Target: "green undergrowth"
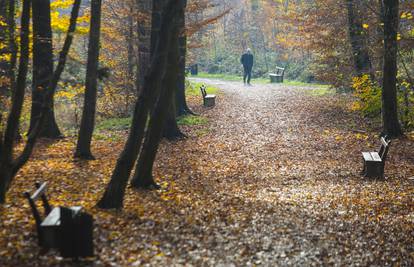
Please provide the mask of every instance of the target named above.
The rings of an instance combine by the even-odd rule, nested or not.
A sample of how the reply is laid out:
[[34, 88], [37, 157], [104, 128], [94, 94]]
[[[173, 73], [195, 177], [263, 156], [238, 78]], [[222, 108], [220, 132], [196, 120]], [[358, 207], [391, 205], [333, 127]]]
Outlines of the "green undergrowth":
[[320, 87], [322, 88], [317, 88], [308, 90], [306, 91], [309, 95], [316, 96], [323, 96], [332, 95], [336, 93], [337, 92], [333, 89], [326, 87]]
[[204, 117], [200, 116], [188, 115], [187, 116], [183, 116], [179, 117], [177, 122], [179, 126], [180, 125], [193, 126], [205, 125], [208, 123], [208, 119]]
[[130, 117], [126, 117], [128, 118], [114, 118], [106, 119], [101, 121], [97, 124], [96, 129], [98, 131], [115, 131], [128, 130], [130, 126], [132, 118]]
[[[241, 76], [226, 74], [211, 74], [203, 72], [198, 72], [200, 73], [196, 76], [190, 76], [196, 78], [218, 79], [228, 81], [242, 81], [242, 77]], [[289, 80], [285, 79], [283, 84], [285, 85], [292, 86], [313, 87], [329, 88], [329, 85], [320, 84], [316, 83], [309, 83], [293, 80]], [[259, 84], [270, 84], [270, 78], [266, 77], [260, 77], [256, 78], [252, 78], [252, 84], [258, 83]]]
[[[205, 83], [197, 82], [190, 82], [188, 86], [187, 85], [186, 94], [188, 96], [201, 96], [201, 94], [200, 87]], [[219, 91], [220, 90], [216, 87], [211, 86], [207, 84], [205, 84], [206, 86], [206, 90], [207, 94], [217, 94]]]
[[[228, 74], [211, 74], [203, 72], [198, 72], [200, 73], [196, 76], [192, 76], [192, 77], [199, 78], [218, 79], [228, 81], [242, 81], [243, 77], [241, 76], [234, 75]], [[259, 83], [263, 84], [264, 83], [270, 83], [270, 81], [268, 79], [260, 77], [261, 78], [252, 78], [252, 83]]]

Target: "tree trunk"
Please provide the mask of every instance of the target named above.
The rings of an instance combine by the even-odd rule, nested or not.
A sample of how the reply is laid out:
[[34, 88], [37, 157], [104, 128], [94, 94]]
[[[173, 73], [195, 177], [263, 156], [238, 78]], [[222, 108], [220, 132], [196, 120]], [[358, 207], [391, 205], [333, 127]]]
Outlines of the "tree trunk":
[[[187, 104], [185, 93], [185, 68], [186, 64], [187, 42], [187, 38], [185, 30], [185, 8], [180, 12], [179, 25], [179, 30], [180, 34], [179, 39], [179, 55], [180, 57], [179, 62], [178, 79], [177, 83], [176, 102], [176, 110], [177, 116], [187, 115], [190, 114], [195, 115], [190, 109]], [[187, 5], [187, 1], [184, 2], [185, 6]]]
[[[135, 169], [135, 174], [130, 184], [135, 188], [158, 188], [159, 186], [155, 182], [152, 175], [153, 166], [160, 141], [162, 136], [164, 123], [166, 117], [170, 110], [174, 93], [178, 78], [177, 73], [179, 70], [179, 48], [178, 44], [179, 26], [176, 21], [169, 21], [174, 26], [171, 30], [171, 42], [168, 51], [168, 59], [167, 70], [162, 85], [162, 92], [156, 105], [156, 106], [151, 115], [150, 121], [141, 153]], [[175, 113], [172, 113], [173, 117], [175, 122]]]
[[[170, 140], [173, 140], [185, 137], [185, 136], [180, 130], [177, 123], [176, 116], [180, 113], [179, 109], [181, 109], [185, 115], [191, 112], [187, 106], [185, 98], [185, 58], [186, 48], [185, 25], [185, 6], [187, 1], [185, 0], [181, 2], [184, 6], [184, 9], [180, 9], [177, 20], [177, 25], [176, 25], [178, 33], [178, 60], [175, 66], [168, 70], [168, 74], [176, 76], [175, 82], [166, 84], [166, 86], [172, 87], [172, 91], [173, 90], [168, 109], [168, 113], [164, 116], [163, 137], [164, 137]], [[173, 75], [169, 73], [174, 72]]]
[[[137, 91], [135, 87], [135, 83], [134, 70], [136, 65], [136, 60], [135, 49], [134, 45], [136, 42], [134, 24], [135, 20], [135, 16], [134, 9], [132, 1], [131, 0], [130, 5], [129, 13], [130, 12], [128, 19], [128, 30], [127, 34], [126, 39], [128, 46], [127, 50], [128, 58], [128, 68], [126, 86], [128, 90], [127, 96], [129, 101], [130, 95], [133, 94], [137, 97]], [[126, 100], [126, 105], [125, 114], [130, 113], [129, 109], [130, 103]]]
[[[171, 33], [170, 32], [171, 26], [170, 22], [176, 15], [176, 4], [178, 0], [170, 0], [163, 13], [160, 33], [153, 58], [152, 59], [148, 73], [145, 77], [143, 89], [136, 103], [128, 139], [120, 156], [118, 159], [110, 181], [103, 196], [97, 204], [98, 207], [104, 209], [120, 209], [123, 205], [123, 200], [127, 183], [134, 164], [137, 158], [141, 146], [149, 110], [154, 106], [158, 97], [161, 85], [160, 78], [164, 76], [167, 60], [167, 55], [164, 51], [168, 51]], [[139, 78], [140, 72], [138, 69], [137, 75]]]
[[185, 79], [185, 75], [186, 55], [187, 37], [185, 36], [181, 36], [179, 40], [180, 52], [180, 64], [178, 72], [177, 90], [176, 97], [176, 115], [178, 116], [189, 115], [187, 114], [195, 115], [195, 114], [188, 106], [186, 99], [185, 88], [186, 90]]
[[402, 135], [401, 127], [398, 118], [397, 95], [396, 83], [397, 69], [397, 52], [398, 48], [397, 39], [397, 34], [399, 26], [399, 0], [384, 0], [384, 62], [383, 77], [382, 100], [383, 108], [382, 106], [383, 129], [383, 134], [384, 134], [390, 137], [397, 137]]
[[46, 118], [47, 113], [50, 108], [50, 104], [53, 98], [57, 83], [64, 68], [67, 55], [72, 42], [74, 32], [76, 28], [76, 20], [79, 12], [80, 0], [76, 0], [73, 7], [68, 31], [63, 48], [60, 54], [58, 66], [49, 85], [44, 93], [44, 99], [41, 108], [40, 118], [37, 121], [32, 131], [28, 136], [27, 142], [21, 154], [14, 161], [12, 160], [13, 150], [13, 143], [14, 137], [18, 131], [19, 121], [23, 104], [26, 85], [26, 79], [28, 70], [29, 52], [29, 31], [30, 11], [31, 1], [28, 0], [23, 2], [23, 7], [21, 27], [21, 36], [20, 61], [18, 74], [15, 87], [13, 91], [13, 98], [11, 111], [8, 119], [4, 141], [1, 138], [0, 147], [0, 202], [5, 200], [5, 195], [13, 179], [17, 173], [29, 159], [41, 130], [41, 126]]
[[[163, 137], [167, 138], [169, 140], [175, 140], [179, 139], [187, 137], [186, 136], [186, 135], [182, 133], [177, 123], [176, 112], [177, 114], [176, 107], [176, 99], [175, 95], [177, 88], [178, 87], [174, 86], [169, 85], [174, 88], [173, 89], [175, 92], [174, 91], [172, 97], [170, 100], [171, 103], [169, 105], [168, 112], [164, 118]], [[179, 71], [178, 67], [174, 68], [175, 74], [178, 78], [178, 69]], [[175, 84], [177, 84], [177, 78]]]
[[145, 76], [151, 61], [151, 29], [153, 1], [151, 0], [137, 0], [138, 10], [144, 14], [144, 18], [138, 21], [138, 70], [139, 68], [137, 80], [138, 84], [138, 92], [142, 92], [145, 79]]
[[368, 50], [367, 45], [367, 39], [366, 35], [361, 18], [361, 16], [367, 14], [361, 9], [363, 5], [359, 4], [353, 0], [347, 0], [348, 22], [349, 32], [349, 36], [352, 48], [353, 58], [355, 70], [357, 75], [361, 76], [368, 73], [373, 81], [375, 77], [373, 73], [371, 61]]
[[8, 76], [9, 68], [9, 60], [6, 60], [5, 55], [9, 54], [8, 47], [8, 30], [7, 17], [8, 5], [5, 3], [1, 3], [0, 10], [0, 44], [5, 44], [0, 47], [0, 114], [5, 113], [6, 105], [6, 99], [10, 91], [9, 89], [11, 84]]
[[29, 31], [31, 0], [23, 0], [23, 9], [21, 17], [20, 51], [19, 65], [19, 69], [16, 82], [16, 87], [13, 91], [12, 106], [8, 118], [5, 132], [0, 141], [0, 203], [4, 203], [6, 198], [6, 193], [10, 186], [10, 184], [18, 169], [17, 167], [20, 167], [20, 160], [13, 161], [13, 146], [16, 134], [17, 134], [22, 110], [26, 85], [26, 79], [28, 71], [29, 51]]
[[10, 161], [8, 165], [6, 162], [0, 162], [0, 204], [4, 204], [6, 201], [6, 197], [9, 186], [9, 184], [12, 180], [12, 175], [11, 170], [12, 172], [12, 167], [10, 163]]
[[[33, 73], [32, 96], [32, 100], [31, 117], [29, 130], [29, 134], [32, 132], [41, 115], [42, 109], [42, 105], [45, 100], [45, 92], [51, 81], [53, 73], [53, 54], [52, 37], [50, 7], [50, 0], [33, 0], [32, 8], [33, 26]], [[50, 106], [40, 130], [39, 137], [52, 138], [61, 138], [62, 136], [56, 122], [54, 112], [53, 95], [51, 95], [52, 101], [49, 101]]]
[[15, 24], [14, 20], [15, 6], [15, 0], [5, 0], [0, 7], [0, 44], [2, 44], [0, 47], [0, 114], [6, 111], [6, 99], [12, 95], [11, 88], [13, 88], [14, 78], [14, 72], [16, 56], [16, 51], [14, 34]]
[[76, 151], [74, 157], [87, 160], [95, 159], [91, 152], [91, 144], [95, 121], [96, 107], [97, 90], [99, 58], [100, 42], [101, 9], [102, 0], [91, 0], [91, 18], [90, 33], [88, 49], [88, 60], [87, 64], [85, 93], [83, 110]]
[[[166, 2], [165, 0], [153, 0], [152, 20], [151, 33], [151, 54], [153, 53], [157, 39], [160, 29], [161, 11]], [[179, 129], [176, 120], [176, 103], [173, 103], [170, 107], [170, 111], [167, 115], [164, 130], [167, 131], [163, 133], [166, 138], [172, 139], [181, 138], [185, 136]], [[178, 24], [180, 28], [184, 35], [185, 26], [185, 22], [184, 18], [185, 12], [180, 10], [179, 16], [179, 20]], [[182, 77], [184, 82], [184, 78], [185, 65], [182, 65], [181, 61], [179, 61], [180, 67], [182, 66]], [[177, 88], [178, 82], [176, 82], [174, 88], [175, 92], [178, 92]], [[180, 78], [180, 73], [176, 67], [176, 75]], [[174, 102], [176, 98], [172, 98], [172, 102]], [[184, 64], [185, 64], [185, 52], [184, 54]], [[173, 84], [169, 84], [170, 87]], [[181, 56], [180, 60], [182, 60]]]

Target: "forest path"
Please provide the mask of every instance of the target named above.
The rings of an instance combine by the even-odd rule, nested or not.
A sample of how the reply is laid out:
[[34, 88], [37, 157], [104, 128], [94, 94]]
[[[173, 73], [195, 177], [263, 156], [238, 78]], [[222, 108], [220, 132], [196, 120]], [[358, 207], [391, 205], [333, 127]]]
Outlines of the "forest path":
[[[340, 95], [323, 88], [289, 86], [281, 84], [256, 84], [246, 87], [242, 83], [207, 79], [192, 79], [220, 88], [223, 92], [217, 96], [215, 108], [201, 111], [211, 122], [210, 133], [198, 140], [202, 148], [191, 150], [199, 156], [192, 168], [196, 174], [198, 170], [204, 175], [194, 181], [201, 184], [200, 192], [206, 193], [205, 199], [211, 198], [214, 214], [222, 217], [213, 219], [214, 223], [207, 224], [208, 238], [202, 241], [202, 247], [214, 248], [210, 263], [236, 264], [291, 265], [295, 266], [336, 264], [341, 265], [362, 265], [390, 263], [389, 259], [408, 265], [413, 264], [412, 229], [413, 204], [410, 199], [413, 195], [413, 185], [405, 178], [414, 172], [412, 153], [404, 144], [395, 143], [408, 157], [404, 159], [394, 153], [387, 174], [394, 178], [384, 183], [362, 180], [359, 174], [361, 167], [361, 150], [379, 142], [376, 136], [362, 128], [363, 123], [358, 114], [349, 111], [348, 104], [352, 102], [349, 95]], [[204, 250], [193, 251], [201, 259], [207, 257]], [[389, 200], [402, 191], [402, 199]]]
[[77, 138], [70, 137], [54, 142], [41, 142], [31, 159], [18, 175], [10, 192], [8, 204], [0, 209], [0, 266], [71, 266], [70, 262], [62, 261], [55, 250], [40, 256], [33, 220], [29, 214], [29, 206], [22, 193], [32, 188], [35, 181], [47, 181], [52, 206], [73, 206], [81, 205], [95, 217], [94, 236], [97, 256], [92, 265], [97, 266], [319, 266], [323, 265], [346, 266], [414, 266], [414, 178], [414, 137], [393, 140], [386, 168], [387, 179], [383, 181], [362, 179], [359, 173], [362, 167], [361, 151], [378, 149], [378, 129], [369, 129], [367, 120], [362, 120], [358, 113], [350, 111], [351, 96], [334, 93], [324, 88], [291, 86], [284, 84], [255, 84], [251, 87], [245, 87], [239, 82], [195, 79], [220, 88], [215, 108], [203, 108], [201, 96], [188, 96], [189, 104], [201, 117], [194, 119], [198, 124], [180, 126], [189, 138], [170, 142], [162, 140], [154, 167], [154, 176], [162, 189], [152, 191], [127, 189], [123, 211], [103, 211], [95, 207], [107, 184], [127, 135], [127, 131], [108, 131], [94, 138], [93, 149], [97, 161], [81, 162], [72, 160]]

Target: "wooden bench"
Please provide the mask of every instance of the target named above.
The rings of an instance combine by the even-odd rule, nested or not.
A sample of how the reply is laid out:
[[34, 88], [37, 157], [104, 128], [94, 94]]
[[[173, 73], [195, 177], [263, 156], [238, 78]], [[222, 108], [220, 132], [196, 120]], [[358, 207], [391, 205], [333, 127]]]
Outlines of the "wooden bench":
[[[39, 246], [47, 250], [54, 248], [58, 249], [63, 257], [68, 258], [89, 257], [93, 256], [93, 238], [92, 234], [93, 228], [93, 220], [92, 216], [86, 213], [82, 212], [82, 207], [78, 206], [68, 208], [62, 207], [58, 207], [52, 208], [50, 205], [46, 195], [47, 183], [36, 183], [35, 185], [37, 190], [31, 195], [28, 191], [23, 194], [28, 200], [35, 220], [38, 237]], [[44, 220], [38, 209], [36, 201], [41, 199], [44, 210]]]
[[215, 106], [215, 102], [216, 96], [217, 95], [207, 94], [206, 90], [206, 86], [204, 85], [203, 84], [200, 88], [203, 99], [203, 103], [205, 107], [211, 107]]
[[381, 137], [381, 146], [378, 152], [362, 152], [362, 154], [364, 162], [362, 174], [366, 177], [372, 178], [374, 177], [383, 178], [384, 176], [384, 172], [385, 164], [391, 141], [386, 139], [388, 138], [386, 137]]
[[269, 73], [270, 81], [272, 83], [283, 83], [284, 79], [284, 76], [285, 68], [278, 67], [274, 68], [276, 69], [275, 73]]

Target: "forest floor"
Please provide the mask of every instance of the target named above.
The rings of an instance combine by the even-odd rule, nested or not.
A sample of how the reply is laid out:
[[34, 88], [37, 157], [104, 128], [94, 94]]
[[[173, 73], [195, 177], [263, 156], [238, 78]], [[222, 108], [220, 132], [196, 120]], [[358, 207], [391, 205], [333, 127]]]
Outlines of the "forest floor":
[[32, 161], [18, 174], [8, 197], [8, 204], [0, 209], [0, 266], [63, 266], [72, 264], [61, 259], [56, 252], [39, 253], [34, 224], [27, 201], [21, 196], [23, 192], [32, 188], [35, 180], [49, 181], [49, 195], [54, 205], [81, 205], [94, 215], [96, 258], [77, 265], [106, 266], [138, 266], [142, 265], [163, 266], [317, 266], [324, 265], [347, 266], [414, 266], [414, 133], [392, 142], [384, 180], [364, 179], [360, 174], [362, 164], [361, 151], [377, 150], [379, 144], [378, 129], [350, 109], [352, 96], [337, 94], [325, 88], [262, 84], [245, 87], [239, 82], [195, 79], [221, 88], [214, 109], [202, 108], [200, 97], [190, 97], [189, 102], [194, 111], [208, 119], [196, 125], [181, 125], [188, 137], [184, 141], [162, 142], [155, 168], [155, 178], [163, 188], [158, 191], [135, 191], [128, 188], [123, 211], [100, 211], [93, 206], [102, 194], [127, 133], [121, 132], [95, 141], [93, 147], [97, 160], [89, 162], [77, 162], [72, 160], [75, 138], [69, 137], [54, 143], [40, 142]]

